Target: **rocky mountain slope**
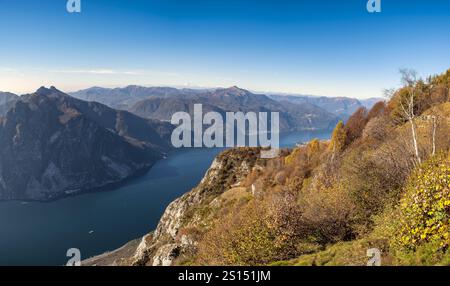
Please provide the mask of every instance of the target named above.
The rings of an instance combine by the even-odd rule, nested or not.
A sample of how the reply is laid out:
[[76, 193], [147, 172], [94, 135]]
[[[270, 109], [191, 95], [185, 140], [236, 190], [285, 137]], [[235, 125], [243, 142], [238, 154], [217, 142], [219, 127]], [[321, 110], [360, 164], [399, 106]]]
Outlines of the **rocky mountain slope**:
[[0, 92], [0, 116], [3, 116], [9, 109], [19, 97], [17, 95], [7, 92]]
[[39, 89], [35, 93], [21, 96], [0, 120], [0, 200], [47, 200], [100, 188], [108, 187], [147, 170], [170, 148], [169, 141], [172, 128], [170, 124], [144, 119], [124, 111], [117, 111], [99, 103], [85, 102], [71, 97], [53, 87]]
[[0, 92], [0, 105], [4, 104], [8, 102], [16, 100], [18, 97], [18, 96], [12, 93], [6, 92]]
[[[197, 187], [171, 203], [165, 211], [155, 231], [143, 237], [139, 244], [131, 243], [120, 249], [128, 255], [117, 256], [117, 250], [85, 261], [84, 265], [141, 265], [166, 266], [173, 265], [175, 261], [179, 262], [182, 257], [190, 252], [196, 245], [196, 236], [185, 231], [191, 228], [205, 226], [209, 215], [208, 208], [218, 208], [226, 204], [229, 199], [222, 195], [231, 189], [238, 189], [243, 180], [253, 171], [263, 169], [265, 164], [264, 160], [260, 159], [260, 148], [240, 148], [226, 151], [220, 154], [214, 161]], [[250, 192], [247, 195], [256, 195]]]

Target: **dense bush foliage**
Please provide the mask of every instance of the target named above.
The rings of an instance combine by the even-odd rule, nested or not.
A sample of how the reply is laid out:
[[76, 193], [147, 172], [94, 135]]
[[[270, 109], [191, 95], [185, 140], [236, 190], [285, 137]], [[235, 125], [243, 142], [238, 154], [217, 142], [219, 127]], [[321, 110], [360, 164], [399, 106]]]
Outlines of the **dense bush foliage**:
[[441, 155], [436, 157], [432, 158], [413, 173], [406, 187], [406, 192], [400, 203], [401, 217], [401, 227], [397, 238], [399, 244], [408, 248], [413, 249], [422, 244], [433, 242], [438, 243], [439, 247], [445, 249], [449, 246], [450, 240], [450, 161], [450, 155]]
[[199, 246], [198, 263], [212, 265], [259, 265], [268, 263], [277, 260], [284, 259], [301, 254], [297, 248], [298, 238], [302, 227], [300, 223], [300, 214], [296, 208], [295, 199], [291, 194], [273, 194], [264, 200], [254, 199], [245, 205], [240, 205], [230, 210], [230, 212], [217, 220], [215, 225], [205, 236]]

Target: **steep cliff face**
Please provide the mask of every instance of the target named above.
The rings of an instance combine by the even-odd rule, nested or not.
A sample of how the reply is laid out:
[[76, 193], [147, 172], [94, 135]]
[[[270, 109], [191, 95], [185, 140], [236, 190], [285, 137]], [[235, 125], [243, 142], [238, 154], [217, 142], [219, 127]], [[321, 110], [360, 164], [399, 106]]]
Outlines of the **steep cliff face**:
[[255, 168], [262, 168], [264, 163], [259, 157], [260, 149], [243, 148], [226, 151], [218, 156], [214, 161], [199, 185], [191, 191], [174, 201], [168, 206], [161, 219], [154, 233], [148, 235], [142, 238], [141, 242], [132, 256], [122, 261], [123, 264], [165, 266], [178, 264], [177, 260], [184, 256], [189, 256], [190, 252], [194, 251], [197, 243], [196, 238], [196, 233], [189, 233], [189, 229], [208, 227], [208, 217], [213, 214], [208, 209], [217, 209], [218, 199], [225, 192], [240, 185], [241, 181]]
[[22, 96], [8, 111], [5, 117], [0, 117], [0, 200], [46, 200], [108, 186], [121, 181], [147, 169], [169, 149], [167, 138], [172, 126], [161, 123], [148, 121], [126, 112], [117, 111], [97, 103], [89, 103], [75, 99], [54, 88], [49, 89], [41, 88], [36, 93]]

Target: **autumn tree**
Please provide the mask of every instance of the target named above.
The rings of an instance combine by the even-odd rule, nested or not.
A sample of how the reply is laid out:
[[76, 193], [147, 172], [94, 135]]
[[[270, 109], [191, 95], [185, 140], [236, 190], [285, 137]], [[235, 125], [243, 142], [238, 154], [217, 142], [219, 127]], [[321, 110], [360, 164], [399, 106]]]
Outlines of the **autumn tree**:
[[336, 126], [333, 132], [329, 146], [329, 151], [331, 152], [332, 156], [332, 160], [334, 159], [337, 154], [338, 154], [344, 149], [346, 141], [346, 133], [343, 122], [339, 121]]
[[362, 107], [356, 111], [352, 114], [345, 125], [346, 137], [346, 145], [349, 145], [357, 139], [360, 138], [367, 123], [367, 112], [366, 108]]
[[411, 138], [413, 145], [415, 157], [418, 163], [421, 164], [421, 157], [419, 152], [417, 136], [416, 125], [415, 121], [416, 119], [416, 101], [418, 94], [416, 87], [417, 83], [418, 83], [417, 74], [414, 70], [402, 69], [400, 71], [403, 88], [396, 92], [392, 90], [387, 90], [386, 94], [391, 98], [395, 105], [394, 111], [394, 115], [401, 120], [409, 122], [411, 129]]
[[314, 139], [310, 141], [307, 146], [307, 157], [308, 163], [310, 163], [312, 158], [317, 155], [320, 154], [320, 142], [318, 139]]
[[369, 121], [372, 119], [381, 115], [385, 112], [386, 107], [386, 103], [383, 101], [379, 101], [374, 105], [368, 113], [367, 116], [367, 121]]
[[349, 239], [354, 236], [353, 228], [355, 215], [355, 206], [345, 185], [336, 182], [330, 187], [325, 186], [320, 181], [315, 186], [301, 191], [299, 205], [301, 212], [302, 225], [307, 229], [303, 231], [304, 237], [323, 245], [341, 240]]

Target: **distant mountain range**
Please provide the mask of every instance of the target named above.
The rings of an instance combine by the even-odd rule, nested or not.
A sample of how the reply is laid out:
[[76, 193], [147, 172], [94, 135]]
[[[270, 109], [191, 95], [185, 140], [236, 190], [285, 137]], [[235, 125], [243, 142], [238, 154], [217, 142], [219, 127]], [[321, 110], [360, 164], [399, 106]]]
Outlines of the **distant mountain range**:
[[331, 130], [339, 119], [345, 119], [358, 108], [365, 106], [369, 108], [378, 100], [360, 101], [356, 99], [303, 96], [269, 95], [258, 94], [236, 87], [213, 89], [179, 89], [167, 87], [151, 87], [130, 86], [111, 89], [96, 87], [72, 93], [68, 95], [55, 88], [41, 88], [34, 93], [20, 96], [9, 93], [0, 93], [0, 200], [47, 200], [113, 185], [147, 170], [171, 148], [170, 137], [174, 127], [167, 122], [175, 112], [184, 111], [192, 114], [194, 104], [201, 103], [203, 107], [203, 112], [216, 111], [224, 115], [227, 112], [280, 112], [280, 131], [323, 130]]
[[195, 95], [206, 92], [206, 90], [184, 89], [178, 89], [170, 87], [145, 87], [132, 85], [122, 88], [110, 88], [94, 87], [70, 93], [69, 94], [74, 97], [87, 101], [94, 101], [102, 103], [116, 109], [127, 109], [142, 100], [151, 97], [167, 98], [170, 97], [186, 97]]
[[46, 200], [112, 185], [148, 169], [170, 149], [169, 139], [173, 126], [167, 123], [142, 118], [125, 111], [118, 111], [99, 103], [81, 101], [53, 88], [41, 88], [32, 94], [24, 95], [14, 101], [13, 105], [0, 120], [0, 200]]
[[258, 94], [236, 87], [213, 89], [179, 89], [167, 87], [153, 87], [129, 86], [124, 88], [107, 88], [95, 87], [70, 93], [73, 96], [84, 100], [100, 102], [112, 107], [129, 111], [143, 117], [168, 121], [173, 113], [179, 111], [192, 112], [194, 103], [202, 103], [204, 112], [215, 111], [222, 113], [229, 111], [240, 111], [244, 112], [253, 111], [280, 111], [281, 131], [288, 131], [318, 129], [332, 129], [339, 119], [346, 119], [356, 110], [361, 107], [369, 108], [380, 99], [361, 100], [343, 97], [326, 97], [283, 95], [272, 95]]
[[262, 94], [255, 94], [243, 89], [236, 87], [222, 89], [218, 89], [211, 91], [203, 91], [193, 95], [180, 95], [163, 98], [155, 96], [139, 101], [127, 110], [145, 118], [151, 118], [163, 120], [170, 120], [172, 114], [178, 111], [184, 111], [192, 114], [194, 103], [201, 103], [205, 112], [210, 111], [214, 111], [224, 114], [229, 111], [234, 112], [279, 112], [280, 118], [280, 131], [287, 131], [312, 130], [318, 129], [322, 130], [332, 128], [337, 123], [338, 119], [336, 116], [318, 107], [307, 103], [303, 104], [286, 104], [274, 100]]
[[[95, 87], [70, 93], [73, 96], [83, 100], [100, 102], [114, 108], [128, 110], [144, 117], [165, 120], [169, 120], [171, 114], [177, 111], [189, 111], [194, 103], [202, 103], [207, 110], [224, 111], [243, 111], [250, 110], [257, 111], [270, 109], [287, 114], [293, 115], [294, 119], [285, 117], [285, 121], [294, 121], [299, 118], [308, 118], [307, 114], [315, 113], [318, 117], [323, 117], [323, 121], [330, 120], [330, 113], [339, 119], [346, 119], [355, 111], [361, 107], [371, 108], [376, 102], [385, 100], [381, 98], [357, 99], [346, 97], [333, 97], [300, 95], [256, 94], [237, 87], [214, 89], [179, 89], [168, 87], [145, 87], [132, 85], [122, 88], [107, 88]], [[290, 114], [293, 110], [297, 110], [296, 115]], [[287, 129], [295, 129], [295, 126], [288, 126]], [[316, 128], [323, 128], [323, 123]], [[248, 101], [241, 100], [248, 97]], [[307, 124], [307, 129], [312, 125]], [[296, 123], [305, 123], [301, 121]]]

